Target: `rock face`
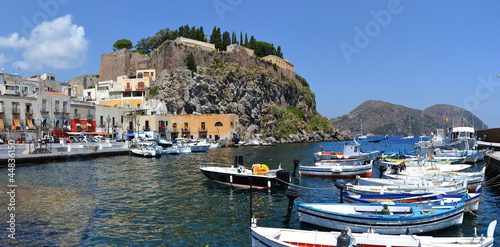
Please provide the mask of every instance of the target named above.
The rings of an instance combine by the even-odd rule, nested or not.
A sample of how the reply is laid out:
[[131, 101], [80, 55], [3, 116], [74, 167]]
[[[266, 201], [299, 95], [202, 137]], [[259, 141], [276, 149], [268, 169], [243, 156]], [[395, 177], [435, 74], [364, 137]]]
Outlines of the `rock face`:
[[[272, 113], [275, 108], [285, 109], [290, 106], [298, 109], [305, 115], [316, 114], [315, 96], [301, 78], [293, 72], [279, 68], [247, 54], [243, 49], [231, 52], [224, 52], [208, 51], [197, 48], [183, 46], [171, 41], [167, 41], [149, 55], [142, 55], [125, 50], [112, 53], [103, 54], [101, 64], [101, 80], [108, 80], [121, 74], [131, 74], [135, 69], [156, 68], [157, 76], [155, 86], [159, 87], [156, 95], [148, 95], [149, 98], [165, 100], [169, 112], [176, 114], [191, 114], [195, 112], [205, 114], [211, 113], [222, 114], [233, 113], [239, 115], [240, 123], [240, 131], [234, 138], [242, 140], [253, 140], [265, 142], [301, 142], [342, 140], [349, 139], [349, 136], [335, 131], [332, 126], [331, 131], [305, 131], [303, 127], [298, 133], [276, 140], [274, 129], [279, 117]], [[194, 73], [186, 68], [186, 59], [189, 54], [193, 54], [198, 70]]]

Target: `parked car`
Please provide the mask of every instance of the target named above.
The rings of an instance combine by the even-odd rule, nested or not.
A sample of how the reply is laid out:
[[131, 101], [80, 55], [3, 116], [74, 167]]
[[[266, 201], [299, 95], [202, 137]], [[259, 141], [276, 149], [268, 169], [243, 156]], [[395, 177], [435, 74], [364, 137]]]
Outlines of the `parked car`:
[[75, 143], [80, 142], [77, 137], [73, 136], [71, 136], [67, 138], [67, 142], [70, 143]]

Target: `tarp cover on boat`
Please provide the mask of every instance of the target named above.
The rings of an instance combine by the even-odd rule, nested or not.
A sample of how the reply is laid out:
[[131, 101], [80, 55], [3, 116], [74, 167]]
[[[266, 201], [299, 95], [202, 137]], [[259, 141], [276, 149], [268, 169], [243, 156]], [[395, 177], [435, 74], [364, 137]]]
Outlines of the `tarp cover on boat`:
[[128, 136], [132, 137], [136, 135], [133, 133], [128, 133], [123, 136]]

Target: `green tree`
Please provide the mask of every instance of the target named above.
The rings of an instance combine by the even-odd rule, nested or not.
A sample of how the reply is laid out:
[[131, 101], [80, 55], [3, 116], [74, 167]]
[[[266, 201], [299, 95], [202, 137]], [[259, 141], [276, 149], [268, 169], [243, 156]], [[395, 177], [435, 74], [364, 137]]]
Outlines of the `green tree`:
[[232, 32], [232, 37], [231, 44], [236, 44], [237, 42], [237, 36], [235, 31]]
[[241, 30], [240, 32], [240, 38], [239, 45], [243, 46], [243, 36]]
[[187, 68], [192, 71], [192, 76], [193, 74], [193, 73], [197, 71], [197, 68], [193, 53], [192, 52], [188, 55], [187, 59], [186, 64], [187, 62]]
[[232, 44], [231, 43], [231, 38], [229, 32], [225, 31], [222, 36], [222, 49], [219, 50], [226, 50], [228, 45]]
[[126, 39], [122, 39], [118, 40], [114, 43], [113, 48], [114, 51], [122, 49], [131, 49], [133, 46], [131, 41]]
[[221, 37], [220, 28], [218, 28], [214, 26], [214, 28], [210, 37], [210, 43], [214, 44], [216, 49], [223, 50], [222, 40]]
[[245, 33], [245, 41], [244, 46], [247, 47], [248, 47], [248, 42], [247, 33]]
[[257, 47], [256, 40], [253, 35], [252, 37], [251, 35], [250, 41], [248, 47], [248, 48], [252, 49], [256, 49]]

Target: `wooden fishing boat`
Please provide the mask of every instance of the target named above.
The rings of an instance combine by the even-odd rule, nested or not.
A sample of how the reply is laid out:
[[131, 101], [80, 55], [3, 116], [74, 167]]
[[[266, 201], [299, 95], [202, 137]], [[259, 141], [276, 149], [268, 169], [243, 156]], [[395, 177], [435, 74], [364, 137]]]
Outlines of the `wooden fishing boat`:
[[320, 203], [307, 203], [297, 202], [299, 217], [299, 222], [324, 228], [335, 230], [342, 230], [348, 227], [354, 232], [368, 232], [369, 229], [381, 234], [405, 234], [408, 230], [413, 233], [423, 233], [461, 225], [463, 220], [464, 206], [465, 199], [463, 198], [461, 203], [453, 205], [435, 205], [419, 204], [397, 203], [389, 205], [380, 203], [362, 204]]
[[484, 176], [485, 168], [484, 168], [479, 172], [465, 172], [443, 173], [436, 173], [432, 174], [420, 173], [405, 174], [407, 173], [399, 174], [383, 174], [384, 178], [403, 180], [426, 181], [439, 181], [446, 182], [453, 181], [462, 182], [466, 181], [467, 185], [468, 192], [474, 193], [481, 185], [484, 180]]
[[464, 185], [466, 183], [463, 181], [452, 181], [430, 180], [426, 180], [420, 179], [422, 180], [412, 179], [391, 179], [383, 178], [361, 177], [357, 177], [356, 180], [358, 185], [365, 186], [410, 186], [429, 187], [433, 187], [438, 186], [443, 188], [450, 187], [455, 187]]
[[345, 230], [341, 232], [327, 232], [278, 228], [258, 227], [254, 220], [251, 229], [252, 247], [290, 247], [294, 246], [321, 247], [333, 247], [345, 244], [344, 246], [381, 247], [393, 246], [404, 247], [434, 247], [438, 246], [457, 247], [492, 247], [494, 243], [494, 234], [497, 222], [495, 219], [489, 224], [485, 238], [482, 234], [479, 236], [475, 235], [470, 237], [440, 237], [409, 235], [386, 235], [372, 232], [358, 233], [353, 233], [349, 230]]
[[243, 156], [236, 156], [234, 165], [230, 166], [226, 165], [209, 166], [203, 165], [199, 166], [200, 171], [209, 179], [219, 184], [236, 188], [242, 188], [247, 189], [251, 187], [257, 189], [263, 189], [286, 188], [290, 180], [290, 174], [288, 170], [284, 169], [278, 169], [270, 170], [265, 164], [254, 164], [251, 169], [248, 169], [243, 166]]
[[353, 203], [371, 203], [375, 202], [392, 204], [397, 203], [408, 203], [429, 204], [429, 203], [437, 205], [450, 205], [460, 203], [462, 198], [465, 196], [465, 211], [478, 211], [479, 207], [479, 203], [480, 193], [472, 193], [455, 195], [443, 194], [426, 193], [418, 194], [404, 193], [390, 194], [352, 194], [344, 190], [342, 195], [344, 202]]
[[299, 172], [300, 176], [332, 177], [340, 178], [361, 176], [362, 177], [370, 177], [372, 173], [373, 160], [369, 161], [365, 161], [364, 159], [340, 159], [336, 160], [324, 160], [316, 162], [311, 166], [299, 165]]
[[458, 194], [464, 194], [468, 191], [466, 185], [462, 184], [455, 187], [426, 186], [414, 185], [397, 185], [375, 186], [367, 186], [355, 185], [348, 183], [347, 185], [347, 189], [350, 193], [357, 194], [383, 194], [390, 193], [394, 194], [399, 193], [412, 193], [416, 194], [425, 193], [435, 193]]
[[360, 143], [354, 142], [356, 143], [352, 144], [345, 143], [343, 152], [325, 151], [321, 151], [314, 154], [315, 158], [315, 160], [327, 160], [350, 159], [356, 159], [375, 160], [379, 154], [379, 151], [363, 152], [360, 147]]

